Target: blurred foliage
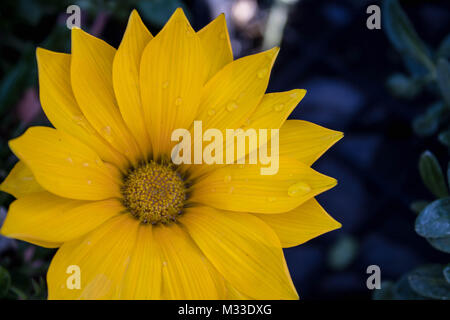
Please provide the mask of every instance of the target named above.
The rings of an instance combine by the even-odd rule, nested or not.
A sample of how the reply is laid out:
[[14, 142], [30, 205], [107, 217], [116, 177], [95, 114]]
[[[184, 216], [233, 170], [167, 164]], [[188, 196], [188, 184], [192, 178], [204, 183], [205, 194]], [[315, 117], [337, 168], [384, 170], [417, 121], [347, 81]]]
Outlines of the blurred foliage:
[[328, 264], [333, 270], [337, 271], [341, 271], [345, 269], [352, 264], [357, 256], [359, 247], [358, 241], [354, 237], [349, 234], [344, 234], [337, 239], [332, 246], [328, 254]]
[[[43, 116], [39, 117], [30, 123], [20, 113], [17, 106], [29, 88], [36, 90], [38, 83], [35, 50], [38, 45], [54, 51], [70, 52], [70, 30], [66, 27], [67, 7], [73, 4], [80, 6], [82, 15], [81, 28], [91, 32], [97, 27], [96, 32], [102, 32], [104, 25], [98, 29], [99, 22], [125, 25], [132, 9], [138, 9], [143, 19], [150, 28], [160, 29], [176, 7], [183, 7], [189, 17], [189, 12], [181, 0], [116, 0], [17, 0], [15, 1], [3, 1], [0, 10], [0, 182], [4, 179], [17, 160], [8, 148], [7, 141], [21, 134], [29, 125], [49, 125]], [[45, 275], [54, 251], [19, 241], [13, 241], [8, 248], [0, 248], [0, 299], [46, 299], [47, 293]], [[5, 211], [14, 197], [0, 191], [0, 210]], [[119, 41], [122, 34], [118, 33], [114, 39]], [[0, 236], [0, 242], [8, 240]]]
[[[384, 0], [382, 9], [383, 27], [393, 47], [401, 54], [405, 67], [408, 71], [408, 75], [397, 73], [391, 76], [387, 81], [387, 85], [392, 94], [398, 97], [412, 100], [424, 91], [430, 92], [435, 98], [435, 102], [413, 121], [412, 126], [416, 134], [421, 137], [430, 137], [434, 135], [446, 147], [450, 148], [450, 65], [448, 61], [450, 57], [450, 35], [447, 36], [435, 50], [430, 49], [428, 45], [421, 40], [407, 16], [399, 4], [398, 0]], [[450, 184], [450, 162], [445, 174], [436, 156], [430, 151], [426, 150], [420, 156], [418, 166], [420, 175], [425, 186], [434, 197], [433, 201], [417, 200], [411, 204], [411, 209], [418, 214], [415, 223], [415, 230], [418, 235], [426, 239], [433, 248], [450, 254], [450, 201], [448, 184]], [[405, 275], [395, 283], [391, 282], [382, 283], [382, 289], [374, 292], [373, 299], [429, 299], [450, 300], [450, 266], [433, 264], [419, 267]]]

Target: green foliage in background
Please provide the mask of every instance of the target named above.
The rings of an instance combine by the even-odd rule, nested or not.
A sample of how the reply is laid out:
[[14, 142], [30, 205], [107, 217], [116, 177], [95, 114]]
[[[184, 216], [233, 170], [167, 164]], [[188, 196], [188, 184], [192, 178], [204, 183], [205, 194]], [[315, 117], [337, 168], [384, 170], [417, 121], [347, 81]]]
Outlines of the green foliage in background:
[[[70, 31], [66, 26], [66, 8], [73, 4], [80, 6], [82, 14], [82, 28], [88, 31], [102, 17], [106, 23], [125, 25], [132, 9], [138, 9], [141, 16], [149, 27], [159, 30], [177, 7], [182, 7], [189, 17], [189, 12], [181, 0], [42, 0], [16, 0], [2, 3], [0, 11], [0, 182], [4, 179], [17, 160], [10, 151], [7, 143], [11, 139], [18, 136], [30, 125], [49, 125], [43, 116], [30, 122], [25, 121], [19, 114], [17, 107], [27, 90], [31, 88], [37, 92], [38, 83], [35, 50], [39, 46], [55, 51], [70, 52]], [[45, 275], [54, 251], [19, 241], [13, 241], [9, 249], [0, 251], [0, 299], [47, 299]], [[0, 211], [4, 213], [14, 197], [0, 191]], [[122, 34], [117, 35], [119, 41]]]
[[[412, 100], [424, 91], [430, 92], [435, 98], [435, 102], [413, 121], [412, 126], [416, 134], [421, 137], [434, 137], [450, 149], [450, 65], [448, 61], [450, 57], [450, 34], [442, 41], [439, 47], [433, 50], [421, 40], [410, 21], [397, 0], [384, 0], [382, 10], [383, 28], [393, 46], [401, 55], [408, 74], [394, 74], [387, 80], [387, 86], [396, 97]], [[430, 151], [426, 150], [421, 155], [418, 162], [419, 173], [425, 186], [434, 197], [432, 201], [422, 200], [415, 201], [411, 205], [411, 209], [418, 214], [415, 223], [415, 232], [429, 243], [432, 248], [450, 254], [450, 198], [449, 194], [450, 174], [450, 162], [445, 174], [436, 156]], [[390, 282], [383, 282], [381, 290], [376, 290], [373, 299], [429, 299], [450, 300], [450, 266], [431, 264], [413, 270], [394, 283]], [[446, 161], [450, 159], [441, 159]]]

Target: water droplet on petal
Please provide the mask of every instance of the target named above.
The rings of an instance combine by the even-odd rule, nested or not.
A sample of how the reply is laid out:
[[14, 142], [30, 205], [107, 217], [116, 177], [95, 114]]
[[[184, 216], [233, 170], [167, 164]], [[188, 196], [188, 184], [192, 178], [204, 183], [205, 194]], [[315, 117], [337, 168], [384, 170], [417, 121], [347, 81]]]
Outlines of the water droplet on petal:
[[232, 179], [231, 175], [226, 175], [224, 178], [224, 182], [228, 183], [228, 181], [229, 183]]
[[227, 37], [225, 32], [221, 32], [219, 35], [219, 38], [223, 40], [225, 40]]
[[180, 97], [176, 98], [175, 103], [176, 106], [180, 106], [182, 103], [182, 99], [183, 98]]
[[84, 116], [82, 115], [75, 115], [72, 117], [73, 119], [76, 123], [78, 125], [82, 127], [86, 127], [87, 126], [87, 122]]
[[238, 104], [237, 106], [236, 102], [233, 101], [231, 102], [227, 105], [226, 109], [231, 112], [232, 111], [238, 108]]
[[263, 79], [266, 75], [268, 71], [268, 69], [266, 68], [262, 68], [264, 69], [259, 70], [257, 74], [258, 78]]
[[274, 110], [278, 112], [282, 110], [284, 108], [284, 104], [279, 104], [274, 106]]
[[87, 184], [90, 185], [92, 184], [92, 181], [91, 180], [87, 180]]
[[215, 113], [216, 113], [214, 109], [210, 109], [209, 111], [208, 109], [208, 115], [211, 116], [215, 115]]
[[165, 261], [164, 260], [162, 264], [164, 265], [162, 266], [167, 266], [167, 262]]
[[84, 162], [82, 165], [85, 167], [88, 167], [89, 165], [89, 163], [88, 162]]
[[70, 163], [73, 163], [73, 159], [71, 157], [67, 157], [67, 161]]
[[103, 127], [101, 131], [102, 131], [102, 135], [107, 141], [111, 142], [113, 140], [112, 135], [112, 131], [110, 126], [106, 126], [104, 127]]
[[230, 186], [228, 193], [231, 194], [233, 193], [234, 189], [233, 185], [231, 188]]
[[298, 93], [294, 92], [290, 94], [290, 97], [293, 99], [297, 98], [297, 94]]
[[268, 202], [272, 202], [276, 201], [276, 197], [268, 197], [267, 200]]
[[292, 197], [296, 197], [304, 195], [310, 192], [311, 191], [311, 187], [306, 183], [302, 182], [299, 182], [292, 185], [288, 188], [288, 195]]
[[164, 89], [168, 88], [169, 84], [169, 81], [165, 81], [165, 83], [164, 81], [162, 85], [163, 89]]

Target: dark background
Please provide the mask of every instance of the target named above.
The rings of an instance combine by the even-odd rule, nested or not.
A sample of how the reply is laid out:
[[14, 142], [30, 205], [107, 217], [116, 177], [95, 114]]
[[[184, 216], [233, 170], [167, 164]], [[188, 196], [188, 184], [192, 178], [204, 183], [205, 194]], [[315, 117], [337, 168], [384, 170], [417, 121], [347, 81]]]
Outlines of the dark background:
[[[391, 45], [384, 30], [370, 30], [366, 26], [366, 7], [379, 1], [351, 0], [302, 0], [288, 5], [287, 22], [280, 40], [281, 50], [273, 70], [268, 91], [282, 91], [298, 88], [308, 89], [307, 95], [291, 115], [291, 119], [303, 119], [345, 133], [345, 137], [313, 166], [317, 170], [338, 180], [338, 186], [318, 197], [320, 203], [343, 227], [298, 247], [285, 250], [287, 262], [301, 299], [371, 299], [372, 292], [366, 288], [366, 267], [372, 264], [380, 265], [383, 280], [395, 280], [423, 263], [448, 263], [448, 255], [432, 249], [425, 239], [414, 233], [415, 213], [410, 210], [411, 202], [418, 199], [434, 200], [421, 181], [417, 165], [419, 154], [430, 148], [443, 162], [448, 160], [448, 149], [437, 141], [436, 137], [417, 137], [410, 124], [435, 98], [432, 94], [425, 92], [410, 100], [399, 99], [392, 96], [386, 86], [387, 79], [395, 72], [406, 72], [401, 56]], [[7, 146], [7, 141], [23, 132], [28, 126], [47, 123], [39, 105], [36, 92], [37, 81], [34, 51], [37, 44], [51, 50], [68, 51], [70, 35], [64, 25], [65, 9], [70, 2], [60, 1], [18, 1], [0, 2], [0, 182], [6, 176], [15, 161]], [[169, 1], [151, 1], [113, 1], [78, 1], [83, 11], [82, 28], [95, 34], [117, 47], [122, 37], [131, 8], [137, 8], [150, 30], [155, 35], [176, 6], [183, 5], [195, 29], [200, 29], [221, 11], [225, 11], [235, 53], [235, 58], [262, 50], [267, 18], [275, 1], [221, 1], [217, 0]], [[9, 270], [19, 298], [45, 298], [45, 286], [42, 281], [53, 251], [0, 237], [0, 264]], [[437, 47], [450, 30], [450, 13], [448, 1], [400, 1], [421, 38], [431, 47]], [[11, 196], [1, 193], [1, 214], [4, 218]]]

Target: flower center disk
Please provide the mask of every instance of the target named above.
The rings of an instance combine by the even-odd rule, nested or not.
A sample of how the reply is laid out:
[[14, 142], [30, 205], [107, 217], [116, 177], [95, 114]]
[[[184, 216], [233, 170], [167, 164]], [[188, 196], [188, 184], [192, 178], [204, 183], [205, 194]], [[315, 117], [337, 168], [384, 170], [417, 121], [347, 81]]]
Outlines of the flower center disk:
[[160, 223], [167, 223], [175, 221], [177, 216], [181, 214], [186, 198], [186, 188], [183, 180], [171, 165], [161, 164], [152, 161], [152, 162], [145, 163], [136, 168], [131, 169], [125, 177], [121, 190], [123, 197], [123, 203], [130, 213], [137, 218], [143, 223], [155, 224]]

